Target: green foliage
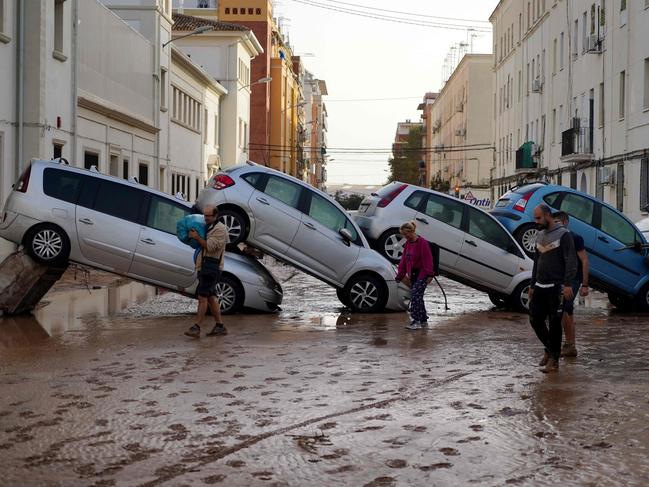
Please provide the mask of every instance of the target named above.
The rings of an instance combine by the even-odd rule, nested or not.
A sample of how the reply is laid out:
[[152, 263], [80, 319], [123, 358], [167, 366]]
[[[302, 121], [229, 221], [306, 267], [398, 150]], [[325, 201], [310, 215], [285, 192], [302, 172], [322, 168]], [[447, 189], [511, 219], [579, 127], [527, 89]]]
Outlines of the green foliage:
[[359, 208], [360, 204], [364, 198], [364, 196], [359, 194], [346, 194], [339, 190], [337, 190], [333, 198], [347, 210], [356, 210]]
[[417, 184], [419, 176], [419, 161], [423, 158], [422, 147], [422, 126], [411, 128], [407, 142], [403, 149], [401, 157], [393, 158], [389, 159], [389, 171], [388, 182], [399, 181], [412, 184]]

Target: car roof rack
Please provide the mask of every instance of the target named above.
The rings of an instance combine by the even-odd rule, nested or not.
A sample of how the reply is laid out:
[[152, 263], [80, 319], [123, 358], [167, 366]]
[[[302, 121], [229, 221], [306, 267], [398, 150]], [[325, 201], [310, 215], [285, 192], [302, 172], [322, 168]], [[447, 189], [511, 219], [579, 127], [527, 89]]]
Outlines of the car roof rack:
[[97, 167], [96, 165], [90, 165], [92, 166], [88, 169], [92, 172], [100, 173], [100, 172]]
[[53, 162], [61, 164], [70, 165], [68, 160], [62, 157], [57, 157], [59, 158], [53, 158], [52, 157], [51, 162]]
[[179, 191], [179, 192], [176, 193], [175, 196], [176, 199], [179, 199], [183, 201], [187, 201], [183, 193]]

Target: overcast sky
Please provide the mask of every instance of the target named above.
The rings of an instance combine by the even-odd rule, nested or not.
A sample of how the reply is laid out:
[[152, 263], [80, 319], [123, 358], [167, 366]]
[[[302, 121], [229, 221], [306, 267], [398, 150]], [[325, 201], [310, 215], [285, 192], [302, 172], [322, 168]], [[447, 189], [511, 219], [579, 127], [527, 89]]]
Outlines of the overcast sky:
[[[444, 61], [453, 45], [471, 40], [465, 29], [456, 30], [437, 28], [374, 19], [317, 7], [308, 3], [325, 5], [333, 9], [351, 9], [365, 12], [370, 16], [381, 15], [411, 19], [415, 22], [467, 24], [458, 20], [441, 20], [432, 16], [487, 21], [499, 0], [402, 0], [398, 2], [382, 0], [275, 0], [275, 16], [286, 17], [281, 21], [296, 54], [313, 53], [313, 57], [303, 57], [305, 67], [317, 77], [326, 81], [329, 95], [325, 98], [328, 114], [328, 137], [329, 155], [333, 161], [328, 164], [328, 184], [383, 184], [387, 177], [387, 153], [361, 154], [341, 153], [341, 148], [390, 149], [398, 121], [419, 120], [421, 112], [416, 109], [426, 91], [437, 91], [441, 88]], [[473, 37], [473, 53], [490, 53], [492, 44], [490, 31]], [[488, 22], [475, 22], [478, 27], [489, 28]], [[404, 98], [395, 100], [367, 101], [367, 99]], [[363, 9], [355, 6], [365, 6], [371, 9]], [[365, 101], [338, 101], [360, 99]]]

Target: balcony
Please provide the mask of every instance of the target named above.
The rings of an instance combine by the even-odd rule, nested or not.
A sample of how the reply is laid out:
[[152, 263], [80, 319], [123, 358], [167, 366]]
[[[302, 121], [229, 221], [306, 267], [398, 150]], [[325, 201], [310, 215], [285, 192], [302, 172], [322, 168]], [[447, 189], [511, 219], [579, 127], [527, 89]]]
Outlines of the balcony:
[[516, 152], [515, 163], [515, 170], [516, 174], [529, 173], [535, 173], [539, 171], [537, 159], [534, 157], [538, 155], [537, 147], [534, 142], [528, 141], [523, 144]]
[[572, 128], [562, 132], [562, 141], [561, 162], [566, 163], [578, 163], [591, 162], [594, 158], [592, 147], [592, 142], [593, 134], [589, 127]]

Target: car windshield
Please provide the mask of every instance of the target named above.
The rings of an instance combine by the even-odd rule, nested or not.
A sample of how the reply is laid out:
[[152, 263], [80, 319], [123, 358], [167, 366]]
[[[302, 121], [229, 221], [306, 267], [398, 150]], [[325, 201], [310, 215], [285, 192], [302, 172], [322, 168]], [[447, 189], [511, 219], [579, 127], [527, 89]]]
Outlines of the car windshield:
[[529, 184], [518, 187], [513, 189], [512, 192], [514, 192], [518, 194], [524, 194], [538, 189], [544, 185], [540, 183], [532, 183], [534, 184]]

